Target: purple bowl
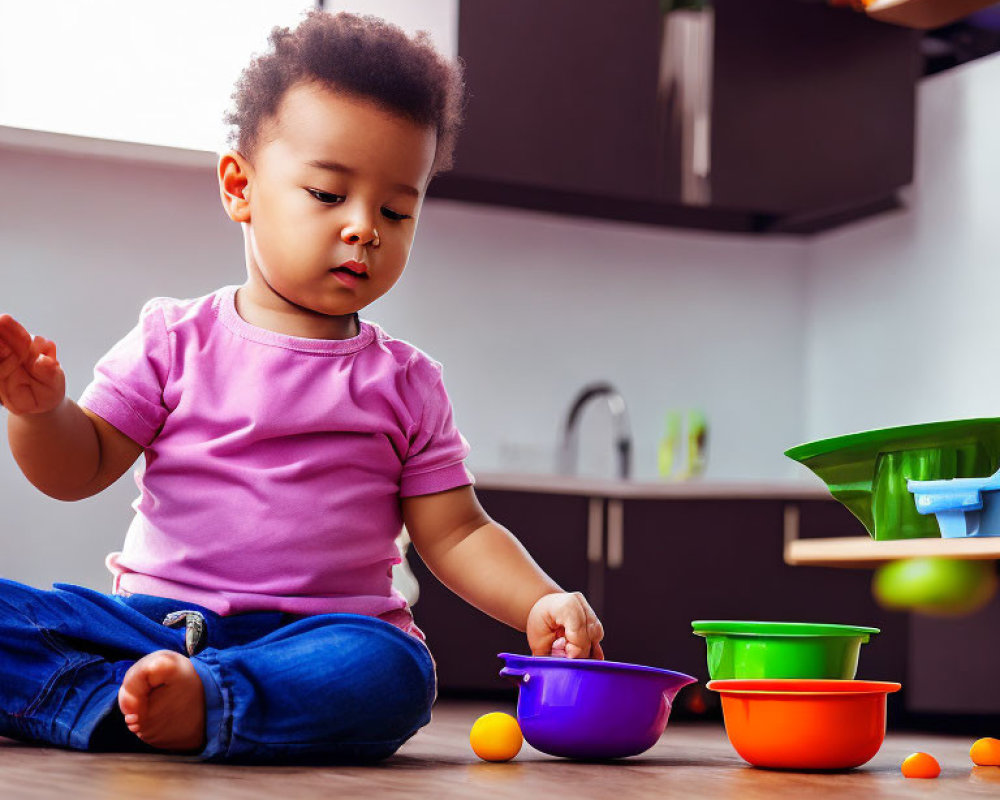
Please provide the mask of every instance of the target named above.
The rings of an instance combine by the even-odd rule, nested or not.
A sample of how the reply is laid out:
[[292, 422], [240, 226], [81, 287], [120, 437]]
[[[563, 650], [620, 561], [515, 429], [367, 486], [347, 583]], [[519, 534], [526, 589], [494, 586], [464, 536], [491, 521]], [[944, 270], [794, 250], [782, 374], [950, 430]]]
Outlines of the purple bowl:
[[599, 660], [525, 656], [501, 653], [505, 666], [499, 673], [519, 684], [517, 716], [524, 738], [535, 748], [550, 755], [580, 759], [610, 759], [638, 755], [653, 746], [665, 730], [674, 698], [681, 688], [697, 681], [689, 675], [645, 666]]
[[984, 28], [995, 31], [1000, 31], [1000, 4], [996, 4], [974, 13], [968, 15], [965, 21], [976, 27]]

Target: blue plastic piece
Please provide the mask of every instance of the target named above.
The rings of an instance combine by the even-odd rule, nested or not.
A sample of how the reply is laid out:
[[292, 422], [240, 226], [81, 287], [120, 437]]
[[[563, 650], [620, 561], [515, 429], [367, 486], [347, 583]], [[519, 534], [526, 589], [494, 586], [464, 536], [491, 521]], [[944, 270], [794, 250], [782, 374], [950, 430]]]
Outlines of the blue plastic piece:
[[1000, 536], [1000, 470], [990, 476], [982, 478], [958, 478], [949, 480], [907, 481], [908, 490], [914, 495], [917, 511], [922, 514], [935, 514], [943, 538]]

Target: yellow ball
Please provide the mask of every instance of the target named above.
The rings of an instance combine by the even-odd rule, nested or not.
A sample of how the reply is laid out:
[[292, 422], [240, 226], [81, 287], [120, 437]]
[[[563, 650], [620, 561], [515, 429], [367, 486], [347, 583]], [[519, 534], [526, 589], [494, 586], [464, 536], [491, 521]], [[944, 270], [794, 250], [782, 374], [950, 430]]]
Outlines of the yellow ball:
[[516, 757], [523, 743], [523, 737], [517, 720], [511, 715], [499, 711], [480, 716], [473, 725], [470, 734], [470, 744], [477, 756], [486, 761], [506, 761]]
[[988, 737], [977, 740], [972, 746], [970, 750], [970, 755], [971, 759], [976, 765], [983, 766], [1000, 766], [1000, 740]]

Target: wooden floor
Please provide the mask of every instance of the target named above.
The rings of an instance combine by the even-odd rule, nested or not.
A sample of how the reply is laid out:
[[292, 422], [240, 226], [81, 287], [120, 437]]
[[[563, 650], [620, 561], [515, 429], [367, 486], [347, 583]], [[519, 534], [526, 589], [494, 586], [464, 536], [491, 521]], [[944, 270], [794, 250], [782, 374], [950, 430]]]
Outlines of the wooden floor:
[[[0, 783], [5, 797], [36, 798], [178, 800], [248, 798], [276, 799], [373, 797], [490, 798], [627, 798], [631, 800], [708, 797], [754, 800], [758, 798], [924, 798], [1000, 797], [1000, 767], [973, 767], [968, 756], [971, 738], [890, 734], [878, 756], [861, 769], [836, 774], [779, 772], [754, 769], [744, 764], [730, 747], [721, 724], [671, 724], [658, 744], [643, 755], [614, 763], [575, 763], [543, 755], [526, 745], [513, 762], [494, 764], [479, 761], [468, 747], [468, 732], [475, 718], [486, 711], [511, 710], [498, 705], [440, 702], [431, 723], [383, 765], [364, 767], [255, 767], [202, 764], [184, 758], [153, 755], [91, 754], [31, 747], [0, 739]], [[941, 777], [933, 781], [905, 780], [898, 771], [901, 760], [916, 749], [933, 753], [944, 768]]]

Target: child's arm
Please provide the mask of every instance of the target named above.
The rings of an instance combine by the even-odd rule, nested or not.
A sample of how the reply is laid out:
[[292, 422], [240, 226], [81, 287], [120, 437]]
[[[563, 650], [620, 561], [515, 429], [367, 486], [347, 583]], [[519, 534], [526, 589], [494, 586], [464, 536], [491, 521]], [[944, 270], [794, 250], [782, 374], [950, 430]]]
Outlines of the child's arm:
[[101, 418], [81, 408], [65, 395], [65, 375], [57, 359], [55, 343], [38, 336], [32, 338], [24, 328], [8, 315], [0, 315], [0, 402], [8, 409], [8, 436], [13, 456], [27, 479], [45, 494], [60, 500], [79, 500], [98, 493], [116, 480], [136, 459], [143, 448]]
[[537, 655], [549, 655], [556, 639], [565, 638], [567, 656], [603, 658], [599, 642], [603, 637], [603, 627], [581, 593], [565, 593], [536, 563], [513, 535], [488, 517], [478, 502], [471, 486], [435, 494], [402, 498], [403, 520], [413, 544], [428, 567], [441, 582], [468, 602], [492, 617], [526, 633], [531, 651]]

